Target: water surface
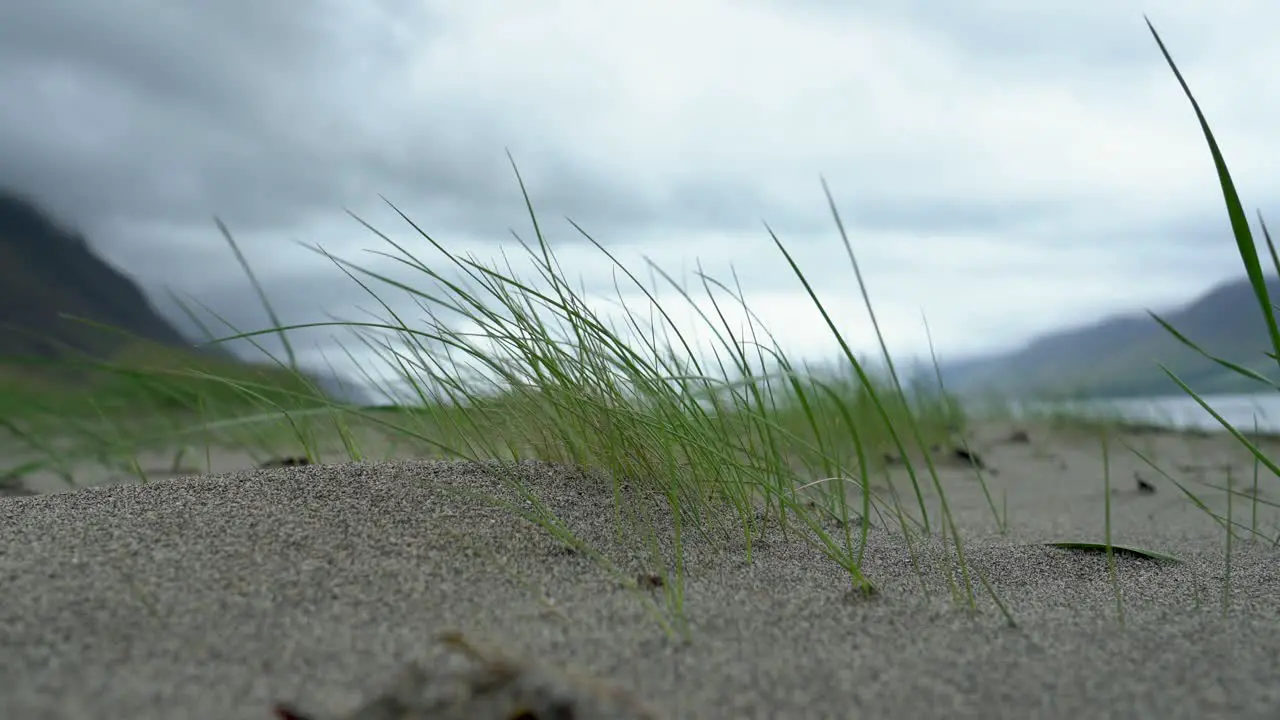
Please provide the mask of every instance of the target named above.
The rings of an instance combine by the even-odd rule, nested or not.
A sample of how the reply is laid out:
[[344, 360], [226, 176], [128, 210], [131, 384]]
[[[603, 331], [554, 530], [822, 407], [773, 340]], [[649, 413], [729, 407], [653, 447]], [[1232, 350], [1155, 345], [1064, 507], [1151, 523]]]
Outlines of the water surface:
[[[1038, 407], [1062, 410], [1085, 417], [1115, 417], [1130, 421], [1178, 429], [1194, 429], [1225, 432], [1223, 425], [1193, 399], [1185, 395], [1103, 400], [1084, 400], [1022, 405], [1014, 410], [1017, 415]], [[1280, 433], [1280, 393], [1238, 394], [1206, 395], [1201, 397], [1217, 413], [1242, 432], [1251, 431], [1256, 427], [1263, 432]]]

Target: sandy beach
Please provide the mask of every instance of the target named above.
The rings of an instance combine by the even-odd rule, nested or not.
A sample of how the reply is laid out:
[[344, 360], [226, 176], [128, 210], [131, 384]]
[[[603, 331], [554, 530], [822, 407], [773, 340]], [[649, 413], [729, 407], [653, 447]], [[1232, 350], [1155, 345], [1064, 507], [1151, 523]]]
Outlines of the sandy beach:
[[[666, 591], [626, 581], [659, 570], [643, 546], [619, 540], [611, 488], [581, 471], [538, 463], [520, 464], [518, 475], [572, 532], [617, 565], [613, 572], [585, 553], [568, 550], [545, 530], [473, 495], [476, 490], [520, 501], [489, 466], [412, 458], [276, 469], [253, 469], [247, 456], [223, 458], [239, 470], [138, 484], [120, 484], [0, 499], [0, 564], [6, 593], [0, 608], [0, 708], [11, 718], [255, 719], [271, 717], [272, 703], [288, 701], [322, 718], [341, 718], [410, 661], [433, 662], [433, 637], [451, 629], [541, 662], [575, 668], [628, 689], [668, 718], [1077, 718], [1274, 718], [1280, 711], [1280, 583], [1272, 541], [1278, 533], [1280, 482], [1263, 468], [1253, 504], [1253, 462], [1229, 436], [1163, 432], [1121, 433], [1109, 444], [1113, 542], [1175, 556], [1177, 564], [1117, 554], [1114, 585], [1104, 555], [1049, 548], [1044, 542], [1104, 540], [1102, 448], [1086, 433], [1048, 426], [987, 423], [968, 439], [988, 467], [987, 485], [1008, 526], [1003, 533], [972, 468], [945, 461], [939, 470], [972, 574], [977, 609], [968, 609], [951, 540], [935, 533], [908, 546], [891, 517], [873, 515], [863, 570], [879, 591], [870, 598], [851, 592], [851, 577], [797, 532], [770, 527], [746, 557], [743, 532], [684, 533], [683, 610], [689, 639], [663, 632], [673, 616]], [[1237, 487], [1231, 510], [1240, 529], [1227, 563], [1225, 531], [1125, 446], [1125, 442], [1147, 455], [1218, 513], [1226, 515], [1228, 494], [1203, 483]], [[984, 576], [1017, 624], [1010, 624], [975, 577]], [[904, 468], [890, 464], [891, 486], [908, 493]], [[938, 493], [925, 488], [934, 515]], [[957, 601], [946, 567], [961, 586]]]

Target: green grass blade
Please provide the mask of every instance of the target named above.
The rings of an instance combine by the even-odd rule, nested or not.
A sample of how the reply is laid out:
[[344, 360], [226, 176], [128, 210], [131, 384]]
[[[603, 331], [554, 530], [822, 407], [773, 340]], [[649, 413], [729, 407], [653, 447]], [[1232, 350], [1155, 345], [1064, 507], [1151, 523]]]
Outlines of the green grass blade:
[[1175, 564], [1181, 564], [1181, 560], [1173, 556], [1135, 547], [1117, 545], [1105, 543], [1078, 541], [1057, 541], [1045, 543], [1046, 546], [1067, 550], [1080, 552], [1105, 554], [1109, 552]]
[[1163, 55], [1195, 112], [1206, 141], [1212, 155], [1238, 251], [1266, 322], [1273, 350], [1280, 355], [1280, 332], [1270, 300], [1265, 280], [1249, 224], [1220, 148], [1199, 105], [1169, 52], [1150, 20], [1146, 19], [1147, 24]]

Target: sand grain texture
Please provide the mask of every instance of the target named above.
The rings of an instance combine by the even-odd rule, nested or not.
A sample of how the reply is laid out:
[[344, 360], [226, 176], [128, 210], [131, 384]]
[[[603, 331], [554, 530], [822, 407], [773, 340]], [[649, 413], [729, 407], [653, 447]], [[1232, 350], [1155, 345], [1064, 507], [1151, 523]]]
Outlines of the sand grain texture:
[[[625, 580], [656, 569], [644, 550], [618, 543], [611, 491], [583, 473], [533, 462], [519, 467], [521, 476], [570, 528], [618, 563], [613, 575], [582, 552], [570, 552], [543, 530], [465, 492], [507, 492], [486, 466], [415, 460], [273, 469], [0, 500], [0, 566], [6, 591], [0, 617], [0, 707], [11, 718], [269, 719], [274, 702], [294, 703], [321, 720], [348, 715], [410, 663], [440, 663], [435, 637], [453, 630], [488, 646], [624, 687], [664, 717], [754, 717], [1267, 718], [1280, 716], [1280, 582], [1271, 545], [1240, 540], [1232, 552], [1230, 612], [1223, 616], [1224, 536], [1220, 528], [1158, 479], [1156, 495], [1133, 492], [1138, 460], [1115, 458], [1114, 539], [1181, 557], [1180, 565], [1117, 557], [1126, 624], [1120, 627], [1104, 558], [1043, 547], [1044, 540], [1102, 539], [1100, 458], [1068, 439], [1004, 445], [992, 438], [974, 438], [987, 463], [999, 470], [992, 492], [1007, 493], [1011, 532], [1001, 536], [970, 469], [950, 467], [943, 472], [971, 568], [987, 577], [1019, 624], [1011, 629], [977, 583], [978, 613], [956, 606], [946, 579], [950, 545], [937, 537], [915, 545], [915, 559], [890, 524], [874, 521], [864, 568], [880, 590], [872, 599], [851, 594], [849, 576], [804, 540], [772, 532], [752, 547], [753, 563], [745, 562], [742, 534], [715, 535], [716, 544], [687, 533], [685, 607], [692, 638], [688, 643], [664, 635], [644, 601], [663, 607], [665, 587], [638, 590]], [[1234, 453], [1228, 439], [1174, 439], [1161, 451], [1175, 465], [1182, 452], [1203, 465]], [[1276, 515], [1263, 506], [1258, 525], [1274, 536]], [[1248, 527], [1251, 507], [1237, 497], [1234, 518]], [[1220, 511], [1226, 496], [1204, 495]]]

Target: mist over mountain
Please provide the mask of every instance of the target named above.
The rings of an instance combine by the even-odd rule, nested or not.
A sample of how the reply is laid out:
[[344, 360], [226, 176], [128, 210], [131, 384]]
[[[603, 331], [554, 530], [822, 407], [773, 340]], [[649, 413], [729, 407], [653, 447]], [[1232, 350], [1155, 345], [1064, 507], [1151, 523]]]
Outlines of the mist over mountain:
[[[134, 281], [100, 257], [81, 234], [66, 226], [19, 193], [0, 189], [0, 360], [30, 362], [71, 360], [87, 357], [106, 361], [138, 354], [148, 343], [191, 354], [192, 361], [243, 361], [231, 352], [216, 346], [199, 346], [163, 316]], [[367, 398], [349, 383], [322, 373], [307, 373], [331, 397], [363, 403]]]
[[[193, 344], [156, 312], [137, 284], [97, 256], [81, 235], [66, 227], [16, 193], [0, 190], [0, 356], [55, 359], [78, 351], [96, 357], [110, 357], [139, 338], [170, 347], [191, 348]], [[66, 315], [123, 330], [134, 337], [99, 329]]]
[[[1133, 312], [1104, 318], [1096, 322], [1043, 334], [1013, 352], [977, 356], [942, 364], [941, 369], [947, 388], [962, 395], [1124, 397], [1179, 394], [1183, 391], [1157, 366], [1162, 363], [1198, 393], [1228, 393], [1262, 391], [1266, 388], [1220, 366], [1179, 342], [1142, 309], [1137, 307]], [[1180, 307], [1150, 309], [1184, 335], [1209, 353], [1259, 372], [1272, 379], [1280, 379], [1277, 363], [1263, 355], [1271, 348], [1263, 315], [1246, 277], [1220, 285]], [[1274, 303], [1280, 292], [1280, 280], [1268, 277], [1268, 291]]]

